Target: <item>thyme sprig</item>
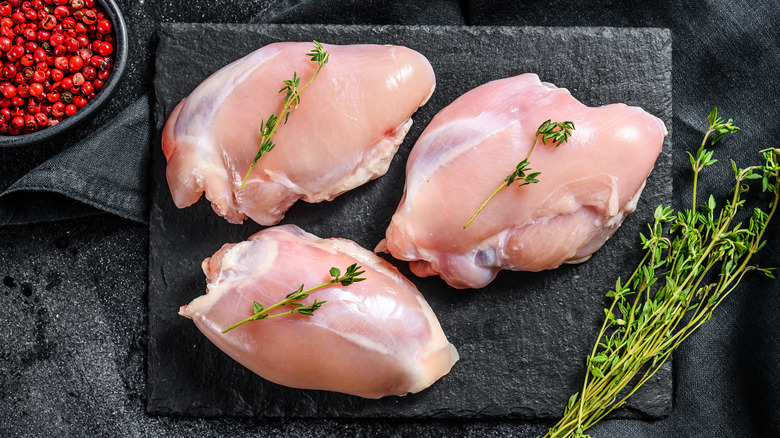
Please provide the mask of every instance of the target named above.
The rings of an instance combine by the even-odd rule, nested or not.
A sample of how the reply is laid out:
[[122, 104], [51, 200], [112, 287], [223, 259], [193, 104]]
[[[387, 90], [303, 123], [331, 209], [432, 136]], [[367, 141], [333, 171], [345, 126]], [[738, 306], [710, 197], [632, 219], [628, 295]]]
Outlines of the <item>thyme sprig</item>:
[[[672, 352], [699, 327], [711, 318], [714, 311], [750, 271], [758, 271], [774, 279], [774, 268], [764, 268], [750, 264], [751, 257], [767, 243], [763, 237], [780, 201], [780, 148], [760, 150], [765, 164], [740, 168], [731, 160], [735, 181], [731, 195], [719, 209], [712, 194], [703, 205], [696, 205], [696, 183], [693, 188], [693, 208], [675, 212], [671, 207], [659, 205], [654, 212], [654, 221], [640, 237], [645, 254], [639, 265], [624, 283], [619, 277], [614, 288], [605, 295], [613, 301], [605, 311], [605, 319], [591, 354], [586, 357], [586, 374], [581, 391], [571, 396], [565, 408], [562, 419], [548, 431], [545, 437], [587, 437], [585, 431], [621, 405], [659, 370]], [[708, 118], [709, 126], [695, 157], [689, 154], [695, 182], [702, 169], [715, 163], [713, 151], [705, 149], [709, 135], [716, 133], [711, 144], [717, 143], [724, 135], [738, 130], [731, 119], [724, 123], [713, 109]], [[759, 208], [747, 209], [745, 195], [749, 188], [748, 181], [762, 179], [761, 191], [771, 199], [767, 212]], [[735, 219], [740, 212], [750, 215], [747, 221], [739, 222]]]
[[724, 137], [726, 133], [736, 133], [740, 128], [734, 125], [732, 119], [728, 119], [728, 121], [724, 123], [722, 118], [718, 118], [717, 106], [710, 113], [707, 118], [709, 125], [708, 129], [705, 133], [703, 140], [696, 154], [695, 158], [690, 152], [686, 151], [694, 173], [694, 178], [692, 200], [692, 208], [696, 210], [696, 205], [697, 189], [699, 172], [705, 167], [716, 163], [718, 160], [712, 158], [714, 151], [705, 149], [706, 144], [709, 137], [712, 133], [717, 133], [710, 143], [714, 145]]
[[[363, 281], [367, 278], [358, 277], [366, 271], [360, 270], [362, 267], [355, 263], [349, 266], [343, 276], [340, 270], [334, 267], [329, 270], [332, 279], [323, 283], [305, 290], [303, 284], [296, 290], [286, 295], [285, 299], [278, 302], [268, 307], [266, 307], [255, 301], [253, 303], [253, 315], [232, 325], [220, 333], [224, 334], [231, 330], [248, 322], [253, 321], [278, 317], [297, 313], [310, 316], [322, 306], [327, 301], [319, 301], [315, 299], [311, 305], [304, 305], [298, 301], [306, 298], [313, 292], [317, 290], [337, 283], [343, 286], [348, 286], [354, 283]], [[292, 306], [290, 310], [283, 312], [272, 314], [268, 312], [283, 306]]]
[[560, 122], [553, 122], [547, 119], [537, 130], [532, 145], [524, 159], [517, 164], [515, 171], [506, 176], [504, 180], [492, 193], [477, 210], [463, 227], [464, 230], [473, 222], [476, 217], [500, 190], [511, 185], [517, 180], [522, 181], [517, 185], [520, 187], [538, 182], [537, 178], [542, 172], [531, 172], [529, 157], [533, 151], [538, 139], [541, 137], [543, 144], [546, 144], [546, 140], [552, 140], [552, 144], [556, 147], [567, 141], [571, 134], [571, 130], [575, 129], [574, 123], [570, 121]]
[[305, 56], [309, 56], [311, 61], [317, 63], [318, 67], [311, 79], [302, 87], [300, 87], [301, 78], [297, 76], [297, 72], [293, 72], [293, 78], [288, 80], [284, 80], [285, 86], [280, 89], [278, 93], [284, 93], [283, 106], [279, 116], [272, 114], [265, 120], [261, 120], [261, 135], [260, 146], [239, 188], [243, 189], [251, 172], [258, 161], [263, 155], [274, 149], [275, 145], [271, 138], [276, 132], [281, 121], [286, 124], [291, 111], [299, 107], [301, 100], [301, 94], [317, 77], [321, 70], [329, 62], [329, 52], [325, 51], [321, 43], [314, 41], [315, 47]]

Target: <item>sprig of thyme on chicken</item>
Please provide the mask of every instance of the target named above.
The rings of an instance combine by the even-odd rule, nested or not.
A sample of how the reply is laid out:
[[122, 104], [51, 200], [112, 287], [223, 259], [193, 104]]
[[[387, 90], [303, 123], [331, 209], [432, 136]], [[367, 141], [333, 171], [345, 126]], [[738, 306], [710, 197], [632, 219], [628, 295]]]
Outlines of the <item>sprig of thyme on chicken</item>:
[[[253, 315], [228, 327], [221, 332], [223, 334], [250, 321], [273, 318], [296, 313], [311, 316], [327, 301], [320, 301], [316, 300], [310, 305], [304, 305], [298, 301], [306, 298], [313, 292], [317, 290], [337, 283], [343, 286], [348, 286], [354, 283], [363, 281], [367, 278], [358, 277], [366, 271], [364, 271], [356, 264], [352, 264], [347, 269], [343, 276], [340, 270], [334, 267], [329, 270], [332, 279], [323, 283], [305, 290], [303, 284], [296, 290], [290, 293], [282, 300], [266, 308], [258, 302], [253, 302]], [[288, 306], [292, 307], [289, 311], [272, 314], [268, 312], [283, 306]]]
[[280, 89], [278, 93], [285, 93], [283, 100], [283, 106], [279, 116], [272, 114], [265, 120], [261, 120], [261, 133], [260, 146], [239, 188], [243, 189], [251, 172], [258, 161], [262, 156], [274, 149], [275, 145], [271, 138], [276, 132], [282, 120], [286, 124], [291, 111], [295, 109], [300, 105], [302, 92], [308, 88], [317, 77], [324, 66], [328, 63], [329, 57], [329, 52], [325, 51], [321, 43], [314, 41], [315, 47], [305, 56], [309, 56], [312, 62], [316, 62], [318, 67], [311, 79], [302, 87], [300, 87], [300, 78], [295, 71], [292, 78], [284, 81], [285, 86]]
[[504, 180], [478, 209], [463, 227], [465, 229], [469, 226], [490, 201], [500, 190], [513, 184], [516, 180], [520, 180], [518, 187], [538, 182], [537, 178], [542, 172], [531, 172], [529, 159], [540, 136], [543, 144], [546, 144], [546, 140], [552, 140], [552, 144], [556, 147], [567, 141], [571, 134], [571, 130], [575, 129], [574, 123], [570, 121], [560, 122], [554, 122], [548, 120], [540, 125], [535, 134], [532, 145], [525, 158], [517, 164], [515, 171], [508, 175]]

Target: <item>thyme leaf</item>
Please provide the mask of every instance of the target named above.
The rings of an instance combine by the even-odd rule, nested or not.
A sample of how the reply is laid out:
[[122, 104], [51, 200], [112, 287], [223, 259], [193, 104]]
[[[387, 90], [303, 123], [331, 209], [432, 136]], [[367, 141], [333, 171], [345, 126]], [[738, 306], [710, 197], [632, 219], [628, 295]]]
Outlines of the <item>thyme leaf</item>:
[[[717, 116], [717, 107], [708, 116], [709, 127], [696, 154], [688, 154], [694, 177], [691, 208], [680, 211], [659, 204], [646, 233], [639, 235], [645, 256], [629, 278], [623, 283], [619, 277], [615, 287], [605, 295], [613, 301], [605, 311], [605, 319], [590, 355], [585, 358], [586, 373], [581, 391], [570, 398], [560, 421], [549, 430], [545, 437], [587, 437], [584, 432], [615, 409], [623, 405], [630, 396], [657, 372], [675, 349], [693, 332], [712, 317], [714, 311], [736, 288], [747, 272], [756, 271], [774, 279], [774, 269], [750, 265], [751, 257], [765, 245], [764, 234], [780, 202], [780, 149], [772, 148], [760, 151], [765, 164], [740, 168], [731, 160], [735, 180], [730, 198], [719, 204], [711, 194], [703, 205], [696, 203], [697, 180], [702, 169], [715, 163], [712, 150], [706, 149], [708, 137], [715, 134], [710, 145], [717, 143], [725, 134], [739, 131], [732, 120], [725, 121]], [[749, 180], [760, 180], [762, 199], [771, 198], [766, 211], [757, 207], [747, 208], [745, 195], [749, 189]], [[737, 215], [747, 216], [747, 221], [737, 222]]]
[[329, 52], [325, 51], [321, 43], [314, 41], [315, 47], [305, 56], [309, 56], [311, 61], [317, 63], [317, 69], [311, 79], [302, 87], [300, 85], [301, 78], [294, 71], [292, 79], [282, 81], [286, 84], [277, 93], [284, 93], [283, 105], [279, 115], [271, 114], [266, 122], [261, 119], [261, 133], [260, 146], [241, 184], [240, 189], [243, 189], [251, 172], [258, 161], [262, 156], [274, 149], [275, 144], [270, 138], [275, 134], [279, 127], [280, 123], [286, 124], [292, 110], [297, 109], [301, 102], [301, 95], [304, 90], [309, 87], [319, 74], [321, 70], [329, 61]]
[[[313, 292], [319, 289], [338, 283], [345, 287], [357, 282], [363, 281], [367, 278], [358, 277], [365, 272], [355, 263], [348, 267], [343, 276], [338, 268], [333, 267], [328, 271], [332, 279], [316, 286], [305, 290], [303, 284], [296, 290], [286, 295], [284, 299], [266, 308], [258, 302], [253, 302], [253, 315], [232, 325], [221, 332], [223, 334], [250, 321], [273, 318], [296, 313], [311, 316], [327, 301], [319, 301], [315, 299], [311, 305], [305, 305], [298, 301], [307, 298]], [[268, 313], [273, 310], [284, 306], [287, 306], [291, 310], [273, 314]]]
[[574, 123], [570, 121], [560, 122], [553, 122], [549, 119], [540, 125], [536, 132], [530, 149], [525, 158], [517, 164], [515, 171], [506, 176], [504, 180], [478, 209], [463, 227], [464, 230], [473, 222], [476, 217], [500, 190], [513, 184], [516, 180], [520, 180], [518, 187], [520, 187], [539, 182], [537, 178], [542, 172], [531, 172], [529, 158], [534, 149], [538, 139], [541, 138], [544, 145], [549, 139], [556, 148], [566, 141], [571, 134], [571, 130], [575, 129]]

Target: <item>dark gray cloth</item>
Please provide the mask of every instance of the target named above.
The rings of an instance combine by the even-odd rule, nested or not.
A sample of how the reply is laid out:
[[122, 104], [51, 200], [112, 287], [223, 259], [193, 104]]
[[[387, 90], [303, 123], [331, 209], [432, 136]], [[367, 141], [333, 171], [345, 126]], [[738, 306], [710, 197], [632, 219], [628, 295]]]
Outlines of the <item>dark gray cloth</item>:
[[19, 224], [65, 219], [107, 212], [135, 221], [144, 223], [148, 222], [148, 177], [150, 158], [149, 150], [150, 134], [149, 102], [148, 95], [144, 95], [107, 124], [75, 146], [64, 151], [38, 166], [14, 183], [0, 195], [0, 225]]
[[[308, 0], [166, 1], [118, 0], [136, 41], [130, 52], [133, 65], [117, 98], [129, 102], [151, 88], [154, 30], [158, 22], [260, 22], [348, 24], [413, 24], [659, 27], [672, 29], [673, 66], [675, 169], [675, 207], [685, 207], [691, 178], [683, 151], [695, 149], [701, 140], [706, 113], [714, 106], [744, 129], [718, 146], [719, 158], [732, 157], [742, 164], [758, 162], [754, 150], [777, 145], [780, 132], [780, 106], [776, 103], [780, 85], [780, 11], [773, 0], [729, 0], [645, 2], [602, 0], [579, 2], [525, 0], [461, 1]], [[775, 334], [780, 330], [778, 282], [749, 276], [706, 325], [683, 345], [675, 357], [675, 407], [669, 419], [653, 422], [615, 420], [604, 422], [590, 431], [594, 437], [649, 437], [672, 436], [695, 437], [772, 437], [780, 435], [780, 345]], [[101, 386], [77, 385], [66, 375], [97, 374], [93, 362], [77, 362], [81, 344], [69, 356], [53, 351], [54, 379], [40, 379], [19, 395], [3, 395], [9, 386], [0, 385], [0, 435], [25, 435], [36, 429], [46, 436], [54, 426], [83, 437], [111, 433], [144, 436], [180, 435], [271, 436], [278, 434], [305, 436], [351, 435], [424, 436], [537, 436], [548, 425], [513, 422], [484, 422], [302, 421], [284, 422], [150, 418], [142, 414], [143, 402], [134, 391], [144, 379], [143, 366], [116, 374], [115, 392], [108, 397]], [[33, 149], [0, 153], [0, 185], [5, 187], [50, 157], [50, 152]], [[122, 327], [128, 313], [135, 317], [127, 328], [142, 337], [143, 302], [140, 298], [111, 316]], [[780, 266], [780, 227], [776, 221], [767, 236], [771, 243], [757, 260], [764, 266]], [[94, 221], [83, 226], [74, 222], [41, 225], [37, 232], [51, 237], [75, 228], [84, 246], [94, 244], [85, 234]], [[715, 167], [701, 189], [723, 194], [731, 177], [728, 167]], [[38, 405], [48, 398], [53, 387], [55, 400], [66, 400], [83, 393], [82, 403], [58, 403], [58, 411], [34, 412]], [[0, 244], [23, 241], [27, 228], [0, 227]], [[8, 356], [0, 356], [0, 371], [14, 380], [18, 369], [10, 367]], [[132, 228], [120, 220], [112, 223], [124, 227], [111, 244], [121, 245]], [[130, 356], [140, 354], [137, 347], [118, 344]], [[124, 402], [124, 383], [135, 398]], [[97, 333], [83, 343], [105, 342]], [[64, 332], [61, 345], [69, 339], [83, 338]], [[11, 248], [11, 254], [22, 258], [25, 252]], [[53, 261], [70, 262], [70, 258], [50, 256]], [[29, 248], [47, 248], [34, 240]], [[34, 333], [25, 326], [14, 333]], [[110, 227], [97, 227], [101, 233], [109, 233]], [[71, 153], [78, 154], [82, 147], [76, 144]], [[31, 270], [30, 281], [38, 277]], [[144, 206], [136, 212], [143, 217]], [[145, 190], [139, 178], [139, 190]], [[114, 300], [106, 308], [116, 307]]]

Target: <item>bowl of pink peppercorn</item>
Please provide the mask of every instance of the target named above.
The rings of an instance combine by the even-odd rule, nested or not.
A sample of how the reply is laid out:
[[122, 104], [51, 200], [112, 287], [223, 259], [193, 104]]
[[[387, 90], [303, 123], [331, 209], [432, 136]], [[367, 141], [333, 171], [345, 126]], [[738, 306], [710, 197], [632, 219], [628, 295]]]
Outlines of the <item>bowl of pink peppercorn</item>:
[[126, 24], [114, 0], [0, 0], [0, 111], [0, 147], [24, 146], [46, 141], [60, 135], [90, 118], [112, 97], [125, 70], [128, 56]]

